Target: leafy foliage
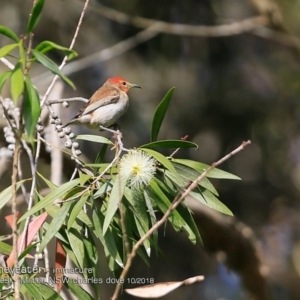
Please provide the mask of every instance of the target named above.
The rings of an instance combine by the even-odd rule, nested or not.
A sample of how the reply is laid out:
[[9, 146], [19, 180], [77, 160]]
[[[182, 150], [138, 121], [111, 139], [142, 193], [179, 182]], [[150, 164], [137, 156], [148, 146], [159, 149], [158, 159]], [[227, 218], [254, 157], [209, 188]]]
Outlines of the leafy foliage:
[[[96, 241], [100, 241], [104, 250], [108, 266], [117, 278], [128, 259], [128, 253], [138, 242], [157, 222], [158, 216], [167, 212], [176, 198], [188, 185], [202, 174], [208, 166], [199, 162], [175, 157], [175, 151], [167, 157], [159, 152], [160, 148], [170, 149], [199, 148], [195, 143], [183, 140], [158, 140], [159, 131], [171, 100], [175, 88], [171, 88], [167, 93], [158, 106], [154, 114], [149, 142], [134, 149], [141, 152], [155, 162], [155, 174], [148, 174], [143, 165], [130, 166], [132, 175], [150, 178], [149, 182], [144, 180], [141, 184], [142, 188], [130, 184], [127, 178], [122, 177], [117, 158], [110, 163], [104, 161], [107, 147], [113, 143], [108, 139], [94, 135], [79, 135], [74, 139], [103, 144], [93, 164], [76, 161], [81, 164], [78, 177], [58, 186], [37, 173], [50, 190], [46, 196], [41, 195], [38, 184], [34, 186], [34, 204], [18, 220], [20, 235], [24, 233], [25, 223], [32, 218], [36, 218], [41, 222], [31, 223], [34, 233], [38, 232], [40, 237], [39, 254], [43, 252], [53, 238], [57, 240], [56, 254], [61, 256], [55, 263], [65, 262], [67, 254], [76, 267], [83, 271], [84, 279], [100, 278], [99, 257]], [[25, 40], [31, 38], [31, 34], [38, 24], [45, 0], [38, 0], [32, 9], [24, 38], [20, 39], [14, 32], [4, 26], [0, 26], [0, 33], [16, 42], [0, 48], [0, 57], [10, 56], [17, 48], [19, 52], [13, 70], [0, 74], [0, 92], [6, 82], [10, 80], [11, 96], [16, 106], [21, 98], [23, 102], [21, 113], [26, 134], [20, 135], [24, 142], [29, 142], [34, 150], [38, 137], [36, 127], [41, 111], [40, 96], [30, 77], [30, 67], [32, 63], [38, 62], [73, 87], [73, 83], [65, 76], [59, 68], [47, 55], [53, 49], [63, 51], [69, 59], [76, 57], [76, 52], [50, 41], [43, 41], [34, 49], [29, 48], [25, 53]], [[193, 218], [192, 212], [186, 204], [182, 203], [169, 215], [168, 220], [176, 231], [185, 231], [188, 239], [193, 243], [201, 243], [201, 236]], [[21, 294], [27, 299], [62, 299], [56, 291], [43, 283], [34, 280], [38, 273], [26, 272], [20, 276], [25, 281], [21, 286]], [[231, 211], [218, 199], [218, 193], [210, 181], [205, 177], [189, 195], [202, 204], [225, 214], [232, 215]], [[93, 297], [66, 276], [55, 276], [56, 284], [63, 284], [79, 299], [93, 299]], [[154, 248], [157, 253], [159, 249], [157, 230], [143, 241], [143, 250], [139, 249], [138, 253], [146, 263]], [[223, 179], [240, 179], [234, 175], [215, 168], [207, 177]], [[11, 199], [12, 187], [9, 187], [0, 193], [0, 209]], [[31, 247], [21, 251], [19, 258], [20, 267], [27, 267], [26, 255]], [[11, 253], [12, 249], [8, 243], [0, 242], [0, 250], [5, 253]], [[99, 298], [99, 286], [91, 280], [94, 294]], [[17, 183], [17, 188], [24, 184], [24, 180]], [[38, 219], [44, 213], [42, 221]], [[8, 288], [2, 283], [1, 288]], [[45, 221], [47, 215], [50, 219]]]

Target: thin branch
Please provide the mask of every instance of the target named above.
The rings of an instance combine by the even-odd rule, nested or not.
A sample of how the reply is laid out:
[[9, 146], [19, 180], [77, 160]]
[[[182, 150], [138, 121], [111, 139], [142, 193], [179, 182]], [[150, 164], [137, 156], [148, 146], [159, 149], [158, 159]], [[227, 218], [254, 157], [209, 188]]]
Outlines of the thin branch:
[[125, 279], [130, 268], [133, 260], [139, 248], [143, 243], [147, 239], [163, 224], [167, 221], [170, 215], [183, 201], [190, 193], [194, 189], [198, 186], [199, 182], [200, 182], [206, 177], [209, 172], [237, 153], [245, 149], [251, 142], [249, 139], [248, 141], [244, 142], [237, 148], [222, 158], [218, 161], [214, 163], [199, 176], [196, 180], [192, 182], [186, 190], [181, 194], [179, 193], [175, 198], [172, 204], [163, 216], [156, 224], [152, 226], [146, 234], [140, 238], [138, 242], [134, 245], [123, 270], [120, 276], [120, 280], [116, 287], [113, 295], [111, 299], [116, 300], [121, 290], [122, 286], [122, 279]]
[[[122, 41], [110, 47], [80, 59], [71, 62], [64, 68], [63, 73], [67, 76], [74, 73], [101, 62], [107, 61], [128, 51], [134, 48], [138, 45], [147, 41], [153, 38], [160, 33], [153, 31], [151, 27], [150, 27], [125, 40]], [[52, 73], [48, 72], [39, 75], [35, 79], [42, 83], [43, 82], [48, 80]], [[60, 103], [59, 101], [54, 103]]]
[[104, 17], [123, 24], [130, 24], [139, 28], [148, 28], [151, 26], [152, 30], [161, 33], [178, 35], [191, 36], [216, 37], [224, 36], [235, 35], [250, 31], [259, 25], [263, 26], [268, 25], [269, 19], [267, 16], [263, 15], [252, 17], [239, 21], [234, 22], [230, 24], [216, 25], [210, 26], [200, 25], [177, 24], [173, 23], [160, 21], [154, 19], [150, 19], [137, 16], [131, 16], [98, 3], [90, 6], [90, 10], [91, 9]]
[[[75, 44], [83, 19], [89, 3], [89, 0], [86, 0], [83, 7], [77, 26], [74, 34], [73, 38], [69, 47], [69, 50], [72, 50]], [[42, 108], [49, 95], [56, 82], [59, 78], [58, 74], [57, 76], [56, 74], [53, 79], [46, 92], [41, 100], [41, 106]], [[68, 58], [68, 56], [66, 55], [63, 60], [60, 66], [59, 65], [59, 70], [62, 70], [65, 65], [66, 65]]]
[[55, 104], [59, 104], [65, 102], [75, 102], [79, 101], [87, 103], [90, 100], [82, 97], [71, 97], [73, 98], [68, 98], [54, 99], [46, 100], [45, 105], [48, 106]]

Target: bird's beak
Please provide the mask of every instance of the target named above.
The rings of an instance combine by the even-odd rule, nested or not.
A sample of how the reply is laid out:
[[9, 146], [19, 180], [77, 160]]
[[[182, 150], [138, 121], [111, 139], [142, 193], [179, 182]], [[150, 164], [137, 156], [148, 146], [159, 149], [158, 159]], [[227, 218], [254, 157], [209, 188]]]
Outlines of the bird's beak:
[[139, 85], [131, 83], [128, 83], [129, 88], [141, 88]]

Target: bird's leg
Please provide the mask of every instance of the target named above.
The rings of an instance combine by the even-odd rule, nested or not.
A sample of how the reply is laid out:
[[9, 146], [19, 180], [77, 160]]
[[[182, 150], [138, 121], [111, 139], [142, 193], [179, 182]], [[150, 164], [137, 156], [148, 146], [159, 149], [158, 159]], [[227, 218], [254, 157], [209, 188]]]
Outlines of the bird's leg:
[[124, 148], [123, 145], [122, 138], [122, 134], [119, 130], [118, 128], [119, 128], [117, 124], [114, 124], [114, 129], [107, 128], [103, 126], [100, 126], [100, 129], [103, 130], [113, 133], [113, 139], [115, 140], [115, 144], [113, 148], [111, 149], [115, 149], [115, 148], [122, 151], [123, 150], [128, 151], [128, 149]]

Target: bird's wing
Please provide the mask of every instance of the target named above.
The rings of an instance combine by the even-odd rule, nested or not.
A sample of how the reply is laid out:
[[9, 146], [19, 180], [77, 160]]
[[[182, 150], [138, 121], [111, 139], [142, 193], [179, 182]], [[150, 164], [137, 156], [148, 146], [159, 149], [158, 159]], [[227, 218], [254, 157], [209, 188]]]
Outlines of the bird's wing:
[[[109, 105], [109, 104], [118, 102], [118, 101], [120, 97], [119, 91], [116, 89], [108, 88], [104, 88], [102, 87], [94, 93], [90, 99], [86, 104], [85, 106], [81, 108], [81, 109], [75, 117], [75, 118], [79, 116], [88, 114], [99, 108], [103, 106]], [[98, 100], [101, 99], [100, 101]]]

